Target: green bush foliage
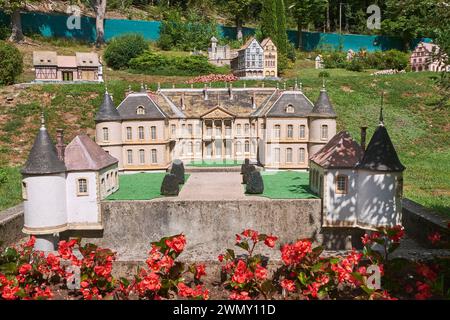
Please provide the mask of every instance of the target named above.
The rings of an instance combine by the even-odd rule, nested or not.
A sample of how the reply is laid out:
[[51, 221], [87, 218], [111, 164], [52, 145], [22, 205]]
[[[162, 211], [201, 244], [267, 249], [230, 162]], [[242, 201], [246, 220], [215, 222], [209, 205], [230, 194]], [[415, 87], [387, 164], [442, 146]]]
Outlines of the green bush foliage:
[[136, 58], [133, 58], [130, 62], [130, 69], [139, 72], [147, 74], [163, 75], [192, 76], [214, 73], [227, 73], [227, 68], [219, 68], [209, 63], [205, 56], [198, 56], [196, 55], [179, 57], [177, 56], [172, 57], [152, 52], [147, 50], [143, 54]]
[[162, 22], [160, 29], [160, 37], [157, 43], [162, 50], [172, 50], [174, 49], [186, 51], [199, 50], [206, 50], [209, 46], [211, 37], [215, 36], [218, 37], [217, 26], [216, 22], [207, 19], [194, 12], [188, 12], [187, 16], [183, 19], [179, 11], [172, 11], [167, 12], [165, 19]]
[[0, 40], [5, 40], [10, 36], [11, 32], [11, 28], [8, 26], [0, 26]]
[[23, 58], [21, 52], [13, 45], [3, 41], [0, 41], [0, 85], [8, 85], [13, 84], [18, 76], [22, 73], [23, 67]]
[[125, 69], [129, 67], [129, 63], [131, 59], [137, 57], [141, 54], [148, 48], [148, 44], [142, 35], [136, 34], [128, 34], [126, 35], [120, 36], [113, 39], [107, 46], [104, 54], [104, 58], [108, 66], [116, 70], [121, 69]]

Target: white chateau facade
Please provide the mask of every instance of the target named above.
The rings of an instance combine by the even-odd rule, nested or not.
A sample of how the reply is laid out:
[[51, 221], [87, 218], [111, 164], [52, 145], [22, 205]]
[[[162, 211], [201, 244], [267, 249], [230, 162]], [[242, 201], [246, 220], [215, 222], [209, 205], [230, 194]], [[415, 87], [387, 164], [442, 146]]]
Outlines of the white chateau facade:
[[111, 155], [118, 159], [118, 170], [128, 172], [166, 170], [174, 159], [180, 159], [188, 163], [192, 161], [213, 160], [241, 161], [247, 158], [267, 168], [280, 169], [309, 169], [308, 159], [325, 145], [336, 132], [336, 116], [325, 88], [321, 90], [319, 97], [314, 104], [297, 86], [289, 90], [281, 90], [274, 88], [240, 88], [214, 89], [205, 87], [204, 89], [160, 89], [155, 93], [149, 92], [142, 87], [140, 92], [128, 92], [124, 100], [116, 106], [107, 92], [96, 116], [96, 142]]

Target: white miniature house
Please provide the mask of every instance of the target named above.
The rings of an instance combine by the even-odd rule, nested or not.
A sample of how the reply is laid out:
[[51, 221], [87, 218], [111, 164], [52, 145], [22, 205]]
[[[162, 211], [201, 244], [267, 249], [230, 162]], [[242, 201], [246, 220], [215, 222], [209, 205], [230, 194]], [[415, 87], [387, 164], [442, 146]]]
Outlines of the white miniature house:
[[348, 132], [342, 131], [332, 138], [320, 151], [310, 158], [310, 188], [323, 199], [323, 227], [353, 227], [370, 230], [374, 230], [380, 227], [390, 227], [401, 224], [403, 179], [403, 172], [405, 168], [401, 163], [384, 124], [381, 112], [379, 124], [366, 150], [365, 143], [366, 128], [362, 127], [361, 146], [354, 141]]
[[51, 251], [55, 249], [59, 233], [69, 230], [103, 230], [101, 215], [100, 201], [119, 189], [117, 160], [106, 152], [86, 135], [82, 134], [74, 138], [68, 146], [64, 146], [62, 130], [58, 130], [57, 143], [56, 148], [49, 135], [42, 116], [42, 124], [29, 155], [28, 159], [22, 171], [23, 179], [22, 183], [24, 203], [24, 233], [36, 236], [36, 250]]

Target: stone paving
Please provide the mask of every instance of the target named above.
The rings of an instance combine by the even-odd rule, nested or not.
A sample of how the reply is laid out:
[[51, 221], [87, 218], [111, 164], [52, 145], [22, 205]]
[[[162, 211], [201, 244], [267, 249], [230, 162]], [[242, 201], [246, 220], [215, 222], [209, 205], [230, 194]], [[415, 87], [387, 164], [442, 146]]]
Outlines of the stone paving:
[[244, 186], [241, 184], [242, 178], [239, 172], [193, 172], [180, 192], [178, 198], [180, 200], [232, 200], [245, 199]]

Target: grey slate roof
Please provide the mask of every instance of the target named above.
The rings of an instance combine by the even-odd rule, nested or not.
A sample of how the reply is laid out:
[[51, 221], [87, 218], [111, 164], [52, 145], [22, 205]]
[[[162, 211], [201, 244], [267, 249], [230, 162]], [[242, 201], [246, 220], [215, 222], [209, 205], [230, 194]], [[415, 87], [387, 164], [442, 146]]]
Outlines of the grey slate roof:
[[[301, 91], [284, 91], [279, 98], [265, 114], [268, 117], [304, 117], [308, 116], [311, 112], [313, 108], [312, 104]], [[294, 108], [294, 113], [287, 113], [286, 109], [289, 105]]]
[[[122, 120], [154, 120], [163, 119], [167, 118], [167, 114], [154, 103], [146, 93], [132, 93], [127, 96], [118, 107], [117, 110], [119, 113]], [[136, 110], [140, 105], [145, 109], [145, 114], [141, 115], [137, 114]]]
[[312, 116], [327, 117], [335, 117], [337, 116], [333, 108], [325, 88], [324, 87], [321, 91], [318, 99], [314, 106], [314, 107], [310, 115]]
[[95, 117], [95, 121], [97, 122], [110, 121], [117, 121], [121, 120], [120, 115], [115, 106], [110, 96], [107, 91], [104, 96], [104, 99]]
[[33, 175], [60, 173], [67, 171], [63, 162], [58, 158], [56, 149], [45, 127], [43, 125], [37, 135], [25, 165], [21, 171], [22, 174]]
[[405, 170], [405, 168], [399, 159], [394, 146], [384, 125], [380, 125], [376, 130], [364, 154], [362, 161], [357, 166], [358, 169], [364, 169], [373, 171], [396, 172], [401, 172]]

